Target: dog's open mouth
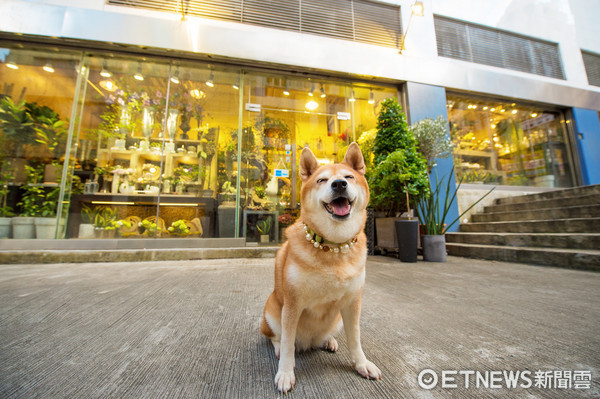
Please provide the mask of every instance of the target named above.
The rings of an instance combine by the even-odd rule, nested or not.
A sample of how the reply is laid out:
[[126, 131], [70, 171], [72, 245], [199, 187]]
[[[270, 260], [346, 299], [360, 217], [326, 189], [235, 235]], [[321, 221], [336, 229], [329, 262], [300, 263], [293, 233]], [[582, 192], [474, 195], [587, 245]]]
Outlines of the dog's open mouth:
[[325, 209], [333, 216], [339, 218], [343, 218], [348, 217], [351, 211], [352, 205], [348, 198], [343, 197], [339, 197], [328, 203], [324, 203]]

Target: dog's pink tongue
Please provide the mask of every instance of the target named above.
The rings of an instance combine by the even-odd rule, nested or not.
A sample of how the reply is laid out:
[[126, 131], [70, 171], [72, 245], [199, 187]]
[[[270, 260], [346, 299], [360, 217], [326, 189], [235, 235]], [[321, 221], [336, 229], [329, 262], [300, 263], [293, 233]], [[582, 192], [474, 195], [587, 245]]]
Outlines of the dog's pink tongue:
[[346, 199], [346, 201], [334, 201], [334, 202], [330, 204], [333, 206], [335, 215], [341, 216], [345, 216], [346, 215], [350, 212], [350, 208], [351, 208], [349, 203]]

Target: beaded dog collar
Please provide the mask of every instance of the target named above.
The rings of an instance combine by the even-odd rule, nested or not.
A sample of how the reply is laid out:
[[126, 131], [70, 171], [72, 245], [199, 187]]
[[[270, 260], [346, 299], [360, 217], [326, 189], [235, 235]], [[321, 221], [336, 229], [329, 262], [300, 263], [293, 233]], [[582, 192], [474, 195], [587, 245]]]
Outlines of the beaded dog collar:
[[340, 253], [345, 253], [349, 252], [350, 248], [354, 246], [358, 239], [357, 236], [348, 241], [344, 243], [339, 244], [331, 242], [326, 240], [322, 237], [317, 234], [311, 229], [302, 221], [304, 231], [306, 232], [305, 238], [312, 243], [314, 247], [322, 250], [326, 252]]

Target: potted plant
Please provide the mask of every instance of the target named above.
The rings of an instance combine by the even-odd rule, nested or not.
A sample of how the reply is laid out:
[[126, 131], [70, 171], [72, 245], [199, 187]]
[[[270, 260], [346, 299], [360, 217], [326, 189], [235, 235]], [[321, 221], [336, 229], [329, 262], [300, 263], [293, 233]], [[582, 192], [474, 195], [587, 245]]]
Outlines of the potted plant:
[[95, 209], [94, 224], [95, 238], [114, 238], [115, 230], [119, 227], [119, 223], [117, 221], [117, 210], [112, 208], [108, 206], [100, 206]]
[[79, 226], [78, 238], [94, 238], [95, 234], [95, 228], [94, 224], [96, 213], [98, 208], [92, 208], [82, 203], [81, 222], [82, 222]]
[[56, 235], [56, 228], [57, 222], [56, 218], [59, 194], [60, 192], [60, 185], [58, 185], [46, 192], [42, 186], [40, 201], [41, 201], [40, 210], [40, 214], [35, 220], [36, 238], [41, 239], [54, 239]]
[[23, 192], [21, 200], [17, 205], [21, 211], [20, 214], [12, 219], [13, 233], [13, 237], [17, 239], [28, 239], [35, 238], [35, 217], [41, 216], [41, 209], [40, 198], [44, 198], [44, 188], [38, 182], [41, 169], [25, 165], [25, 169], [27, 178], [26, 183], [20, 188]]
[[13, 208], [7, 205], [7, 201], [9, 192], [8, 182], [13, 179], [12, 170], [8, 166], [6, 161], [4, 161], [2, 169], [0, 171], [0, 238], [10, 238], [12, 230], [11, 227], [11, 218], [14, 214]]
[[[416, 261], [418, 229], [411, 225], [415, 224], [410, 207], [411, 202], [415, 202], [428, 191], [427, 168], [426, 161], [417, 149], [417, 144], [409, 129], [402, 109], [395, 99], [388, 99], [383, 101], [377, 124], [377, 133], [373, 147], [373, 167], [368, 173], [368, 180], [371, 191], [371, 199], [370, 204], [380, 216], [376, 217], [377, 245], [383, 250], [391, 248], [399, 248], [400, 241], [407, 251], [398, 254], [403, 261]], [[403, 210], [407, 211], [402, 219], [410, 221], [397, 223]], [[403, 230], [396, 233], [396, 228]], [[408, 236], [403, 232], [408, 231]], [[399, 241], [398, 234], [402, 237]], [[410, 243], [408, 247], [404, 245]]]
[[[465, 214], [492, 192], [496, 187], [492, 187], [489, 191], [470, 206], [451, 222], [446, 220], [451, 207], [456, 198], [458, 190], [462, 183], [462, 178], [455, 187], [452, 186], [451, 177], [455, 170], [453, 168], [448, 176], [444, 186], [445, 176], [438, 182], [436, 174], [436, 184], [435, 188], [430, 188], [430, 192], [428, 196], [422, 198], [418, 203], [419, 217], [423, 226], [424, 234], [422, 238], [423, 248], [423, 256], [425, 261], [446, 262], [445, 232], [457, 222]], [[445, 199], [442, 199], [442, 193], [445, 194]]]
[[159, 217], [157, 222], [156, 216], [152, 216], [145, 219], [138, 225], [144, 229], [143, 236], [152, 237], [159, 237], [163, 234], [168, 234], [166, 227], [165, 229], [165, 224], [163, 219]]
[[190, 229], [187, 224], [185, 220], [176, 220], [178, 221], [174, 221], [168, 229], [169, 233], [175, 236], [180, 237], [185, 237], [189, 235], [190, 233]]
[[447, 132], [448, 122], [442, 115], [435, 119], [429, 118], [423, 119], [410, 126], [410, 129], [418, 145], [419, 150], [427, 162], [428, 173], [431, 173], [432, 168], [436, 165], [436, 159], [446, 158], [450, 156], [452, 152], [452, 143], [450, 137]]
[[25, 166], [27, 162], [22, 156], [23, 148], [24, 145], [33, 143], [35, 138], [34, 121], [32, 118], [30, 104], [23, 100], [16, 104], [9, 96], [5, 96], [0, 101], [0, 129], [4, 134], [6, 140], [3, 144], [3, 150], [5, 154], [10, 154], [11, 159], [8, 161], [14, 172], [13, 181], [17, 183], [26, 183]]
[[270, 240], [270, 233], [272, 225], [272, 219], [269, 217], [266, 218], [258, 221], [256, 227], [260, 234], [260, 242], [263, 243], [268, 243]]
[[288, 213], [284, 213], [278, 217], [278, 219], [280, 226], [279, 230], [280, 232], [280, 241], [284, 241], [285, 237], [285, 232], [286, 228], [293, 224], [295, 220], [293, 216], [292, 215]]
[[45, 165], [44, 174], [44, 183], [57, 182], [60, 177], [62, 165], [58, 160], [64, 155], [66, 142], [68, 134], [68, 123], [61, 120], [58, 114], [53, 110], [46, 106], [40, 106], [33, 102], [32, 107], [32, 117], [34, 120], [34, 128], [36, 135], [35, 141], [43, 145], [50, 152], [52, 159]]

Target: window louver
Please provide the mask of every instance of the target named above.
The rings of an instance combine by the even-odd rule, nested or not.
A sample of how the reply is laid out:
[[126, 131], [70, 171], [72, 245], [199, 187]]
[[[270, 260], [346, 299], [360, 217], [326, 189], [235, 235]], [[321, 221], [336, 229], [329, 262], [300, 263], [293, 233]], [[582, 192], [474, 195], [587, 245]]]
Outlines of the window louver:
[[223, 1], [181, 0], [105, 0], [108, 5], [124, 6], [170, 12], [183, 13], [199, 17], [230, 21], [313, 34], [383, 46], [398, 48], [402, 33], [400, 6], [364, 0], [227, 0]]
[[434, 16], [438, 56], [453, 58], [471, 62], [561, 79], [565, 79], [560, 59], [559, 49], [557, 44], [461, 21], [451, 19], [444, 17]]
[[600, 86], [600, 54], [597, 54], [585, 51], [581, 51], [588, 79], [589, 85]]

